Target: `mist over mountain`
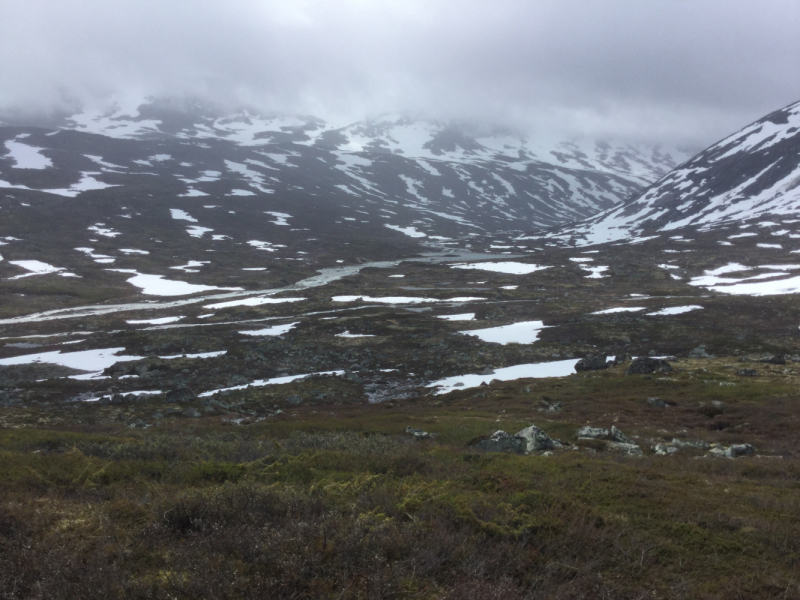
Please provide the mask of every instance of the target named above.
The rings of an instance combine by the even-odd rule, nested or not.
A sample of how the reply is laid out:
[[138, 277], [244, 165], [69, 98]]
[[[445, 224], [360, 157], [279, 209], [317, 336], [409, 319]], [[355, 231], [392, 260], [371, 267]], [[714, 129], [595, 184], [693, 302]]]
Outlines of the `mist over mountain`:
[[[62, 118], [57, 129], [2, 128], [5, 154], [0, 159], [0, 187], [71, 197], [93, 196], [133, 194], [129, 203], [136, 210], [136, 195], [146, 188], [168, 193], [173, 199], [190, 198], [226, 205], [232, 199], [253, 198], [249, 204], [259, 212], [272, 208], [292, 213], [301, 227], [304, 215], [324, 211], [352, 221], [351, 227], [373, 229], [384, 225], [417, 237], [553, 226], [590, 216], [619, 202], [661, 176], [687, 156], [681, 150], [592, 140], [531, 140], [507, 130], [481, 130], [473, 126], [414, 119], [397, 115], [339, 126], [311, 117], [257, 115], [247, 110], [225, 115], [204, 106], [154, 101], [108, 113], [83, 112]], [[113, 215], [97, 215], [104, 220], [114, 219]]]

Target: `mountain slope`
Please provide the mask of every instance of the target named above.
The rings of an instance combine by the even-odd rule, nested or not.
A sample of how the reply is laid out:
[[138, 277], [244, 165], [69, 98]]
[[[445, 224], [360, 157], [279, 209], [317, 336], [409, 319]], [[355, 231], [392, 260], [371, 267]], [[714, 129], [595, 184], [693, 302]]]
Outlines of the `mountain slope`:
[[445, 235], [494, 230], [552, 226], [587, 217], [613, 205], [670, 170], [683, 154], [624, 144], [562, 142], [533, 144], [520, 137], [497, 131], [482, 132], [463, 127], [391, 116], [338, 128], [312, 117], [263, 117], [246, 111], [221, 116], [201, 107], [154, 102], [108, 114], [88, 112], [74, 115], [52, 130], [0, 127], [0, 187], [37, 190], [70, 198], [115, 186], [133, 190], [144, 177], [158, 177], [159, 186], [180, 197], [210, 196], [216, 202], [232, 196], [256, 196], [271, 203], [290, 192], [296, 206], [302, 195], [312, 211], [324, 204], [329, 208], [359, 210], [391, 220], [392, 224]]
[[584, 243], [601, 243], [687, 227], [703, 230], [775, 217], [797, 216], [800, 211], [800, 101], [764, 117], [710, 147], [672, 171], [647, 189], [620, 206], [610, 209], [567, 231], [566, 235]]

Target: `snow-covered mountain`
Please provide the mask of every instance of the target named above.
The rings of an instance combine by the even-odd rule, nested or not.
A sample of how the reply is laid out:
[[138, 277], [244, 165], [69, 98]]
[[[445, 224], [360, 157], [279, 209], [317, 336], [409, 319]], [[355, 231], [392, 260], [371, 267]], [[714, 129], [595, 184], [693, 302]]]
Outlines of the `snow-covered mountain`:
[[585, 218], [610, 207], [666, 173], [686, 157], [681, 151], [606, 142], [530, 140], [507, 132], [391, 116], [339, 127], [312, 117], [263, 116], [246, 111], [224, 116], [202, 106], [165, 102], [150, 102], [112, 111], [76, 113], [52, 128], [0, 127], [0, 188], [36, 191], [68, 197], [127, 191], [140, 193], [144, 182], [149, 194], [189, 198], [206, 196], [218, 203], [234, 196], [259, 198], [266, 206], [307, 204], [311, 210], [325, 208], [340, 213], [356, 211], [399, 227], [450, 235], [474, 232], [553, 226]]
[[800, 101], [768, 115], [708, 148], [675, 169], [647, 189], [621, 205], [606, 211], [567, 231], [566, 235], [581, 243], [597, 243], [619, 240], [689, 227], [702, 231], [760, 221], [778, 220], [800, 216]]

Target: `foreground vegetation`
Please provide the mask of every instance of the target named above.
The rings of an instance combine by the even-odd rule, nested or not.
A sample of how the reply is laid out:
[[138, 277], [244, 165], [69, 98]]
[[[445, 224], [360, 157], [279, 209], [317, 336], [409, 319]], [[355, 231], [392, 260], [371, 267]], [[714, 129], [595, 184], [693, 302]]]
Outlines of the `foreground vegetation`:
[[[796, 388], [791, 370], [763, 367], [760, 379], [719, 386], [728, 371], [722, 361], [705, 361], [701, 381], [693, 370], [700, 362], [684, 361], [672, 378], [624, 376], [621, 367], [583, 377], [509, 383], [384, 406], [339, 406], [327, 413], [309, 405], [251, 425], [238, 425], [213, 417], [171, 419], [145, 431], [120, 424], [61, 425], [59, 430], [25, 427], [0, 431], [0, 598], [632, 598], [800, 598], [800, 461], [796, 453]], [[514, 455], [474, 451], [469, 442], [500, 428], [513, 432], [534, 421], [566, 445], [551, 455]], [[680, 436], [723, 443], [752, 442], [760, 455], [736, 459], [710, 458], [697, 449], [659, 457], [649, 452], [650, 442]], [[615, 422], [642, 445], [645, 455], [634, 459], [575, 437], [576, 427], [588, 423], [605, 426]], [[665, 409], [650, 408], [645, 398], [654, 391], [674, 404]], [[425, 428], [436, 436], [419, 441], [404, 432], [406, 425]], [[557, 414], [536, 411], [543, 402], [563, 405]]]

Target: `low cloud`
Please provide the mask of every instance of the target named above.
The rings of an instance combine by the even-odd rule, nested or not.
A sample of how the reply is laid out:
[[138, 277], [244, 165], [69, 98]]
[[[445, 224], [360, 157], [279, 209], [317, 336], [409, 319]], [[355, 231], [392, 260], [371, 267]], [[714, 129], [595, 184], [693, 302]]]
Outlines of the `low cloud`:
[[586, 135], [704, 146], [752, 120], [800, 98], [800, 5], [792, 0], [637, 2], [633, 0], [577, 1], [381, 0], [289, 1], [237, 0], [217, 2], [139, 0], [135, 2], [8, 0], [0, 29], [0, 108], [46, 111], [153, 96], [196, 97], [231, 106], [248, 105], [266, 111], [313, 114], [342, 124], [372, 115], [396, 112], [509, 126], [542, 136]]

